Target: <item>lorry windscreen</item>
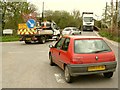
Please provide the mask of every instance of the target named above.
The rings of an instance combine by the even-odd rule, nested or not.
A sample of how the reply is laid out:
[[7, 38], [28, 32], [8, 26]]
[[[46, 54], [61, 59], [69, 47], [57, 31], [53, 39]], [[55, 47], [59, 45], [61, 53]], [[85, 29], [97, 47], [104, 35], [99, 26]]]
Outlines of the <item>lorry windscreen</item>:
[[87, 22], [92, 22], [93, 21], [93, 17], [84, 17], [84, 21]]

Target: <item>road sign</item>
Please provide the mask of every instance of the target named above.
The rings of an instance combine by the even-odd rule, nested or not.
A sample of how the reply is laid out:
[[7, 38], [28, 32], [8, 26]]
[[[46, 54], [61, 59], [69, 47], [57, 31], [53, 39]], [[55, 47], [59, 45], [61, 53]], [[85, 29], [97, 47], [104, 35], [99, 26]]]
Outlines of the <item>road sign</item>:
[[18, 24], [18, 29], [27, 29], [27, 27], [26, 23], [20, 23], [22, 24]]
[[29, 19], [26, 24], [27, 24], [28, 28], [34, 28], [36, 24], [35, 20], [33, 19]]
[[3, 29], [3, 34], [13, 34], [13, 30], [11, 29], [5, 29], [4, 31]]

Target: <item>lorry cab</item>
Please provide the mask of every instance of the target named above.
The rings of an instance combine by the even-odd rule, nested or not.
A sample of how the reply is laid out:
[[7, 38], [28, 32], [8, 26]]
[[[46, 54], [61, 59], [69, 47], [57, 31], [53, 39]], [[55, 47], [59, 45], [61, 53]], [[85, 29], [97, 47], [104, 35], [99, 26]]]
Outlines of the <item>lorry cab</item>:
[[83, 25], [82, 29], [83, 31], [87, 30], [87, 31], [95, 29], [93, 28], [94, 26], [94, 21], [93, 12], [84, 12], [82, 13]]
[[52, 30], [53, 31], [53, 35], [52, 39], [58, 39], [59, 36], [60, 38], [60, 29], [54, 21], [43, 21], [45, 22], [41, 22], [41, 26], [43, 30]]
[[27, 28], [29, 27], [25, 24], [27, 23], [21, 24], [19, 24], [18, 31], [19, 32], [17, 32], [20, 37], [20, 41], [25, 41], [26, 44], [28, 44], [32, 42], [39, 42], [44, 44], [47, 40], [51, 39], [55, 39], [58, 40], [60, 36], [60, 32], [58, 27], [56, 23], [53, 21], [46, 21], [39, 23], [38, 21], [37, 25], [33, 28]]

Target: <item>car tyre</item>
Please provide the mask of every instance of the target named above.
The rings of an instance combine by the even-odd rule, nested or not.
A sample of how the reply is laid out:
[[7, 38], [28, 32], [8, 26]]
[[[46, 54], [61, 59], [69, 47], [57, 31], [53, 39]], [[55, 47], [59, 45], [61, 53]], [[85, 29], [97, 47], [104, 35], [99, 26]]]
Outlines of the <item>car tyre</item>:
[[60, 37], [60, 35], [57, 35], [56, 41], [58, 41]]
[[73, 32], [72, 35], [75, 35]]
[[111, 78], [113, 76], [113, 72], [109, 72], [107, 73], [103, 73], [104, 77], [107, 78]]
[[51, 53], [49, 56], [50, 61], [50, 65], [53, 66], [55, 66], [55, 62], [54, 64]]
[[71, 76], [69, 71], [68, 66], [65, 66], [64, 74], [65, 78], [65, 80], [67, 83], [71, 83], [72, 81], [72, 76]]
[[56, 41], [60, 40], [59, 39], [58, 35], [57, 38], [55, 38]]

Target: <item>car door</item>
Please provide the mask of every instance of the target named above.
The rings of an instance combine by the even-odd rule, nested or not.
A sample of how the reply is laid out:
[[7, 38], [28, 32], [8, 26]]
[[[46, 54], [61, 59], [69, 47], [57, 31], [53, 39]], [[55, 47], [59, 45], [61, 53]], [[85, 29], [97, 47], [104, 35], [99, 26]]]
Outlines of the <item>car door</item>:
[[70, 54], [68, 53], [68, 49], [70, 41], [70, 38], [66, 38], [63, 44], [61, 50], [60, 48], [59, 57], [59, 61], [58, 59], [59, 63], [59, 65], [63, 70], [64, 68], [64, 63], [65, 63], [69, 62]]
[[59, 64], [58, 59], [59, 61], [59, 56], [60, 52], [59, 54], [60, 50], [60, 49], [65, 39], [66, 38], [62, 38], [55, 44], [55, 48], [54, 46], [52, 53], [54, 64], [55, 62], [58, 66]]

